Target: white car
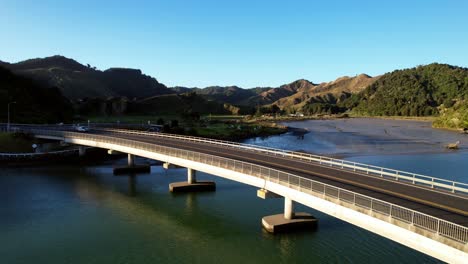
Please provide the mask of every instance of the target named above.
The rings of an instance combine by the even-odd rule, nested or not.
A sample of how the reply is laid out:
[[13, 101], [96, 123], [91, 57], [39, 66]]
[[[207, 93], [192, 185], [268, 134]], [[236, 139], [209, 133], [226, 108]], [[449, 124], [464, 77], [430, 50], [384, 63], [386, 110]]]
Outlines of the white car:
[[80, 132], [87, 132], [90, 130], [86, 127], [82, 126], [76, 126], [75, 129], [75, 131]]

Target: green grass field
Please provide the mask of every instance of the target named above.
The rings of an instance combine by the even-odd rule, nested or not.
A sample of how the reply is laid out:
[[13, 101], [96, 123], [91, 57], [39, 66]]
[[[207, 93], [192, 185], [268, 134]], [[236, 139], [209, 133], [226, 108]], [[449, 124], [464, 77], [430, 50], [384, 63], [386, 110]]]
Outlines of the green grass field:
[[0, 152], [13, 153], [29, 152], [33, 152], [32, 146], [33, 142], [32, 139], [28, 139], [24, 137], [15, 135], [16, 134], [10, 133], [0, 133]]
[[[117, 123], [118, 120], [120, 123], [147, 124], [149, 120], [152, 124], [156, 124], [159, 118], [162, 118], [165, 124], [170, 124], [172, 120], [178, 120], [178, 124], [180, 128], [185, 129], [186, 133], [197, 136], [219, 139], [232, 140], [238, 140], [258, 136], [266, 136], [278, 134], [285, 132], [287, 130], [282, 127], [273, 127], [260, 123], [252, 122], [246, 123], [240, 122], [245, 116], [231, 115], [208, 115], [202, 116], [200, 121], [190, 120], [183, 119], [180, 115], [126, 115], [124, 116], [110, 116], [112, 117], [102, 116], [88, 117], [92, 124], [93, 122], [106, 123]], [[171, 132], [175, 134], [180, 132]]]
[[241, 120], [246, 116], [240, 115], [205, 115], [202, 117], [208, 120]]
[[[149, 120], [151, 123], [155, 123], [160, 118], [166, 121], [175, 120], [179, 120], [179, 123], [183, 121], [181, 116], [176, 114], [172, 115], [166, 114], [162, 114], [158, 115], [133, 115], [111, 116], [91, 116], [86, 118], [92, 122], [107, 123], [116, 123], [118, 120], [122, 123], [147, 123]], [[218, 120], [240, 120], [245, 117], [241, 115], [204, 115], [201, 119], [217, 121]]]
[[244, 124], [246, 123], [239, 124], [219, 123], [211, 124], [205, 127], [194, 127], [195, 135], [203, 137], [219, 139], [228, 140], [238, 140], [245, 139], [250, 137], [263, 136], [267, 136], [279, 134], [286, 132], [287, 130], [286, 128], [278, 127], [271, 127], [258, 124]]
[[100, 123], [116, 123], [118, 122], [123, 123], [140, 124], [142, 123], [147, 124], [149, 120], [152, 124], [156, 124], [157, 120], [161, 118], [166, 122], [176, 119], [177, 120], [181, 120], [180, 116], [176, 115], [125, 115], [121, 116], [96, 116], [88, 117], [91, 123], [95, 122]]

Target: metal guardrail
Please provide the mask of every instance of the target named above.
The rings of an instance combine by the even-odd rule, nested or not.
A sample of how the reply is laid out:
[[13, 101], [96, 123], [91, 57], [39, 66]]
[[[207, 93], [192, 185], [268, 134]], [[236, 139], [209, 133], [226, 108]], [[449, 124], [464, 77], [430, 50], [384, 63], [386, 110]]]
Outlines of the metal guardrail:
[[34, 153], [0, 153], [0, 159], [5, 158], [17, 158], [34, 157], [46, 155], [55, 155], [67, 153], [78, 152], [78, 149], [71, 149], [67, 150], [53, 151], [48, 152]]
[[435, 234], [463, 243], [468, 243], [468, 228], [454, 223], [397, 205], [344, 189], [295, 175], [266, 167], [249, 163], [202, 153], [174, 148], [161, 146], [154, 144], [119, 138], [115, 138], [111, 136], [97, 135], [83, 133], [48, 130], [30, 129], [22, 130], [16, 127], [14, 131], [22, 131], [45, 136], [53, 136], [62, 138], [79, 139], [97, 142], [113, 144], [175, 157], [202, 163], [250, 175], [268, 181], [272, 182], [322, 198], [337, 199], [345, 204], [339, 203], [343, 206], [349, 205], [348, 208], [354, 206], [368, 210], [371, 214], [376, 213], [386, 217], [378, 219], [391, 223], [396, 220], [418, 227]]
[[[424, 186], [443, 190], [447, 190], [453, 193], [459, 192], [460, 193], [468, 194], [468, 184], [419, 174], [377, 166], [317, 155], [293, 151], [284, 150], [249, 144], [197, 137], [171, 134], [154, 132], [145, 132], [134, 130], [125, 129], [105, 128], [111, 125], [115, 127], [116, 125], [112, 123], [93, 123], [92, 128], [99, 129], [119, 133], [130, 134], [147, 135], [196, 142], [220, 145], [227, 147], [231, 147], [279, 156], [293, 158], [297, 159], [301, 161], [312, 162], [342, 170], [356, 172], [372, 176]], [[40, 125], [18, 124], [11, 124], [12, 127], [42, 127], [45, 129], [50, 129], [57, 130], [66, 128], [71, 130], [73, 125], [67, 124], [59, 126], [57, 125]], [[131, 124], [137, 127], [141, 127], [141, 124]], [[0, 131], [4, 125], [6, 124], [0, 124]]]
[[189, 136], [185, 136], [154, 132], [147, 132], [113, 129], [103, 129], [112, 132], [128, 134], [146, 135], [166, 138], [170, 138], [187, 141], [197, 142], [220, 145], [227, 147], [232, 147], [280, 156], [294, 158], [303, 161], [312, 162], [344, 170], [363, 173], [367, 175], [388, 179], [426, 186], [433, 188], [438, 188], [451, 191], [453, 193], [458, 192], [468, 194], [468, 184], [419, 174], [382, 167], [333, 158], [305, 153], [284, 150], [248, 144]]

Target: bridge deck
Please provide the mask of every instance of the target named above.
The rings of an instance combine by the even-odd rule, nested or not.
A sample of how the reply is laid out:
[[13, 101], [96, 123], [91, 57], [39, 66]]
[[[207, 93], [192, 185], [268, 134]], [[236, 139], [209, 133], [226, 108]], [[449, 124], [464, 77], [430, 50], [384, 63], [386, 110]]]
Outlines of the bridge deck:
[[345, 189], [408, 208], [442, 219], [468, 227], [468, 197], [447, 192], [414, 185], [409, 183], [388, 180], [350, 171], [345, 171], [324, 165], [316, 164], [302, 161], [286, 157], [275, 156], [271, 154], [254, 152], [247, 150], [232, 148], [227, 148], [222, 146], [197, 142], [182, 141], [175, 139], [164, 138], [141, 135], [132, 135], [100, 131], [95, 133], [121, 138], [156, 144], [164, 146], [199, 152], [257, 164], [290, 173]]

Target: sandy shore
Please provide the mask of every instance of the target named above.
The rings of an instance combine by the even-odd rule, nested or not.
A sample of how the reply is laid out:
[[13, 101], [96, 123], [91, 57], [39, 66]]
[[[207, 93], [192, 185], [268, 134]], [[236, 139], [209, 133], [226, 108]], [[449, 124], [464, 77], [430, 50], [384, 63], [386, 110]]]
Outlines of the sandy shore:
[[404, 120], [376, 118], [352, 118], [350, 119], [312, 120], [284, 122], [282, 124], [311, 131], [306, 136], [302, 142], [304, 150], [310, 152], [326, 154], [343, 154], [347, 155], [360, 154], [386, 154], [409, 153], [439, 153], [452, 151], [445, 148], [447, 144], [460, 141], [460, 151], [468, 151], [468, 135], [453, 131], [431, 128], [431, 121], [417, 120]]

